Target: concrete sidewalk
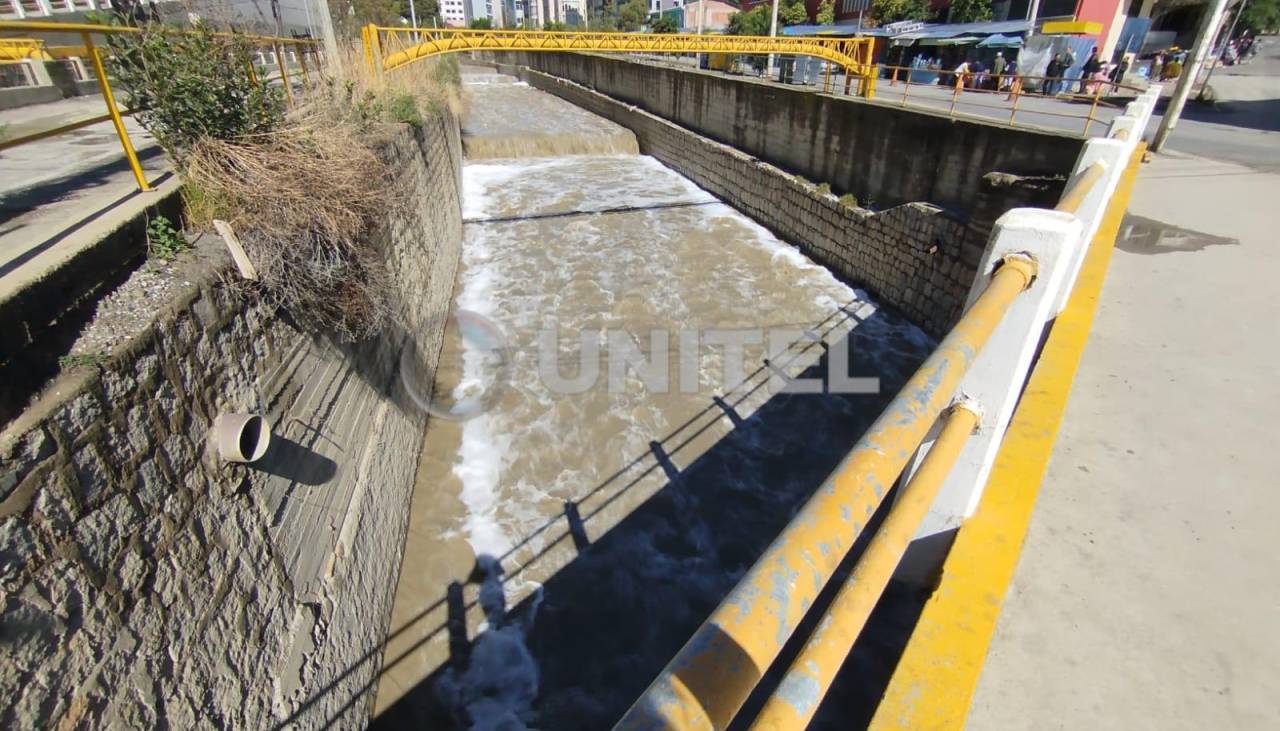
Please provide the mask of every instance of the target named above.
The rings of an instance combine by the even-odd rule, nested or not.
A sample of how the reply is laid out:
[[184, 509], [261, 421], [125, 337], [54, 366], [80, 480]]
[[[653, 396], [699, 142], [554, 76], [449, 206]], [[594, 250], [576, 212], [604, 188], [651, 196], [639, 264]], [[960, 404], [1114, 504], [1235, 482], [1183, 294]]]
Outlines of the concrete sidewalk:
[[1280, 727], [1275, 691], [1280, 685], [1280, 557], [1272, 543], [1274, 516], [1280, 513], [1275, 450], [1267, 443], [1280, 395], [1274, 366], [1280, 356], [1273, 325], [1280, 313], [1272, 280], [1280, 262], [1274, 243], [1275, 213], [1267, 203], [1280, 197], [1280, 177], [1235, 165], [1171, 153], [1142, 169], [1104, 289], [1103, 299], [1026, 540], [968, 719], [970, 729], [1046, 728], [1122, 728], [1187, 729]]
[[[126, 119], [126, 125], [150, 184], [164, 189], [158, 193], [140, 193], [111, 121], [105, 122], [0, 152], [0, 301], [97, 241], [107, 232], [140, 213], [177, 184], [168, 160], [149, 134], [134, 119]], [[14, 136], [45, 129], [106, 112], [100, 97], [87, 97], [7, 111], [0, 115], [0, 121], [10, 125]]]

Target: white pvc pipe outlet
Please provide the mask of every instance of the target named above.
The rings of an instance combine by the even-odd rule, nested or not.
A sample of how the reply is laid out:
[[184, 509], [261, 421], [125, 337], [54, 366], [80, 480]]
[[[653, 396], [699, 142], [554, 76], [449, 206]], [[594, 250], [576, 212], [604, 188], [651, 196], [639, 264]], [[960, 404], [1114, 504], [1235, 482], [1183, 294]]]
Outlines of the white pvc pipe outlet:
[[271, 438], [271, 425], [262, 415], [233, 413], [217, 415], [212, 428], [213, 438], [219, 455], [223, 460], [240, 463], [251, 463], [261, 458], [267, 451]]

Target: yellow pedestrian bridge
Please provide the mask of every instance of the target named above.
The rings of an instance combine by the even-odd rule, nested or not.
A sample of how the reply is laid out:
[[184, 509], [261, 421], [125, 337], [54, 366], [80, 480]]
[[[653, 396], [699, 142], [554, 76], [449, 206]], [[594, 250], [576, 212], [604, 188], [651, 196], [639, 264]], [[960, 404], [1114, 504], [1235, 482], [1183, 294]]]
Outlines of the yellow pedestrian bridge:
[[848, 79], [858, 79], [860, 96], [873, 97], [877, 70], [873, 60], [873, 40], [865, 38], [778, 37], [680, 34], [536, 31], [528, 30], [421, 29], [368, 26], [361, 31], [366, 59], [373, 67], [389, 71], [432, 56], [465, 51], [568, 51], [602, 53], [690, 53], [807, 56], [822, 59], [843, 68]]

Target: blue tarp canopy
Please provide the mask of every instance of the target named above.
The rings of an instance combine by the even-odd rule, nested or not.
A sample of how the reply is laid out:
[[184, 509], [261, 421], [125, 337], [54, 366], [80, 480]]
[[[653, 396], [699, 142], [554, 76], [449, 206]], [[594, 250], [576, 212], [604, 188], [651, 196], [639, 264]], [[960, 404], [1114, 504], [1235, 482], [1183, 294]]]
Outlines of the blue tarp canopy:
[[1022, 44], [1022, 38], [1019, 36], [1008, 36], [1000, 34], [996, 34], [988, 37], [977, 44], [980, 47], [1011, 48], [1019, 48]]

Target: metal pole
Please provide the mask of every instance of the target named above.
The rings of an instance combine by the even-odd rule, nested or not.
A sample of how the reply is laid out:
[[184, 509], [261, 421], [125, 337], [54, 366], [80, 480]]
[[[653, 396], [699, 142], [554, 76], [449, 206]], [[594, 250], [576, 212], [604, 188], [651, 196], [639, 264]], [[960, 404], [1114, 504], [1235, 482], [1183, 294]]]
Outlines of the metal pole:
[[139, 187], [139, 191], [146, 192], [153, 190], [147, 181], [116, 104], [107, 73], [99, 51], [88, 32], [81, 33], [85, 48], [89, 51], [107, 109]]
[[1028, 11], [1027, 20], [1029, 25], [1024, 40], [1024, 46], [1026, 40], [1028, 40], [1034, 35], [1040, 2], [1040, 0], [1031, 0]]
[[285, 58], [283, 54], [282, 47], [277, 43], [273, 43], [273, 48], [276, 54], [277, 62], [285, 92], [287, 103], [290, 109], [294, 107], [294, 98], [291, 83], [287, 72]]
[[1098, 106], [1103, 83], [1097, 83], [1082, 135], [1087, 136], [1092, 123], [1094, 121], [1096, 110]]
[[1205, 13], [1192, 50], [1191, 63], [1185, 67], [1155, 135], [1149, 149], [1154, 152], [1159, 152], [1177, 123], [1189, 95], [1195, 79], [1198, 75], [1213, 39], [1214, 31], [1221, 22], [1228, 0], [1216, 0], [1212, 10]]
[[1225, 40], [1222, 49], [1216, 49], [1212, 57], [1208, 71], [1198, 94], [1197, 98], [1202, 100], [1206, 89], [1221, 56], [1221, 51], [1225, 49], [1225, 45], [1230, 42], [1237, 24], [1247, 4], [1248, 0], [1242, 0], [1227, 32]]
[[808, 725], [865, 625], [966, 443], [981, 419], [973, 406], [962, 402], [953, 407], [944, 417], [941, 431], [916, 472], [902, 489], [887, 516], [862, 554], [806, 645], [790, 666], [779, 688], [808, 688], [803, 703], [781, 691], [774, 692], [751, 725], [751, 731], [779, 730], [800, 731]]
[[[776, 37], [777, 29], [779, 6], [779, 0], [772, 0], [772, 15], [770, 33], [770, 37]], [[774, 54], [770, 53], [767, 57], [767, 62], [765, 70], [765, 77], [768, 78], [774, 63]]]

